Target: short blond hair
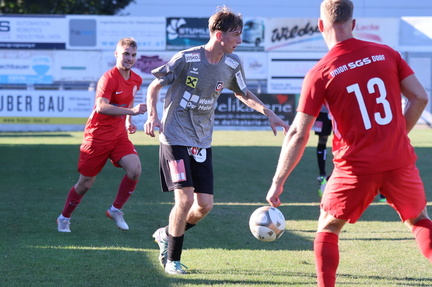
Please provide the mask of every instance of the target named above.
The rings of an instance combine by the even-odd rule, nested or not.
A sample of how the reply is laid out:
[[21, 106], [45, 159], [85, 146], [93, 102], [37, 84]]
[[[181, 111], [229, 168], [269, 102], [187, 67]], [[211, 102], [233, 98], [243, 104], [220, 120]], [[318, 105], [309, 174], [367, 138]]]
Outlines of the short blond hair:
[[350, 0], [324, 0], [321, 4], [321, 18], [326, 20], [331, 23], [340, 24], [345, 23], [352, 19], [353, 17], [354, 3]]
[[137, 49], [137, 44], [134, 38], [132, 37], [127, 37], [119, 40], [117, 44], [117, 47], [131, 47]]

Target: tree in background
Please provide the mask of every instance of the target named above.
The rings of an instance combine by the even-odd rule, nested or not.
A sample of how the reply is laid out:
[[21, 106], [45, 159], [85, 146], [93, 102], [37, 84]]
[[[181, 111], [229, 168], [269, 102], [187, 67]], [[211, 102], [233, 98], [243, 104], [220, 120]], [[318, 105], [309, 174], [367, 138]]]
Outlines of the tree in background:
[[64, 0], [60, 1], [56, 0], [0, 0], [0, 14], [55, 14], [66, 15], [70, 14], [107, 15], [114, 15], [134, 1], [135, 0]]

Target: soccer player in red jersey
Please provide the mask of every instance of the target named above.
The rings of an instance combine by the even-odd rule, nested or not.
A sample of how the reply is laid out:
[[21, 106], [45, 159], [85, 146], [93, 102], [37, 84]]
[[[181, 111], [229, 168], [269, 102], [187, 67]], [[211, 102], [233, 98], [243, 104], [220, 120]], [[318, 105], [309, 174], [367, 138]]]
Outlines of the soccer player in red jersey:
[[[354, 38], [352, 32], [355, 26], [355, 20], [352, 16], [354, 7], [351, 0], [324, 0], [321, 4], [321, 12], [318, 26], [330, 51], [307, 73], [304, 81], [296, 116], [284, 140], [277, 168], [266, 198], [273, 207], [279, 206], [284, 183], [301, 158], [311, 130], [322, 104], [326, 105], [331, 115], [334, 133], [332, 146], [334, 158], [334, 170], [327, 184], [321, 203], [321, 210], [314, 246], [318, 286], [335, 286], [337, 268], [339, 263], [338, 239], [342, 228], [346, 222], [355, 223], [380, 191], [386, 197], [388, 202], [398, 213], [401, 219], [411, 230], [423, 255], [432, 263], [432, 223], [427, 213], [424, 186], [415, 163], [417, 158], [407, 134], [416, 124], [428, 101], [427, 94], [412, 70], [396, 51], [387, 46], [359, 40]], [[403, 111], [401, 93], [407, 100]]]
[[111, 207], [106, 211], [106, 215], [114, 221], [119, 229], [128, 230], [129, 228], [123, 217], [122, 207], [133, 193], [141, 173], [141, 164], [137, 152], [128, 137], [128, 131], [131, 135], [136, 132], [137, 128], [132, 122], [132, 116], [145, 113], [147, 109], [145, 103], [134, 106], [134, 97], [142, 82], [142, 78], [131, 70], [137, 60], [137, 43], [132, 37], [119, 40], [114, 53], [116, 60], [116, 66], [104, 74], [100, 79], [97, 86], [95, 104], [94, 108], [85, 126], [83, 141], [81, 145], [78, 166], [79, 178], [76, 184], [72, 186], [68, 194], [64, 208], [57, 220], [58, 232], [70, 232], [70, 217], [84, 195], [92, 186], [96, 178], [109, 158], [115, 167], [122, 167], [126, 173], [119, 186], [117, 195]]

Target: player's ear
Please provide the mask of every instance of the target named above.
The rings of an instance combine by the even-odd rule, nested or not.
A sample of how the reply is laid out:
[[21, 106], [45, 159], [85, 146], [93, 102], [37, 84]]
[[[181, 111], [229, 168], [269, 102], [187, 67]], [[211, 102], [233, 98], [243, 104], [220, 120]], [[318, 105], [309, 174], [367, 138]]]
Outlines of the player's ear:
[[356, 19], [353, 19], [352, 22], [352, 30], [354, 30], [356, 25]]
[[222, 41], [222, 33], [224, 32], [220, 31], [216, 31], [215, 34], [216, 38], [218, 41]]
[[323, 32], [324, 28], [323, 20], [322, 19], [318, 19], [318, 27], [320, 32]]

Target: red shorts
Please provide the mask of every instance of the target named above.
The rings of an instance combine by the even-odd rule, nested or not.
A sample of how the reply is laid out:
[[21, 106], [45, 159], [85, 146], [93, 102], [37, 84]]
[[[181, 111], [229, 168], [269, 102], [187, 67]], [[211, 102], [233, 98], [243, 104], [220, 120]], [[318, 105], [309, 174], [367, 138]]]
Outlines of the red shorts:
[[92, 177], [97, 175], [102, 169], [105, 165], [109, 158], [115, 167], [121, 167], [118, 163], [120, 159], [127, 155], [132, 154], [138, 154], [134, 146], [130, 140], [126, 137], [122, 137], [115, 141], [107, 143], [83, 142], [80, 148], [80, 153], [78, 165], [78, 172], [83, 175], [88, 177]]
[[423, 183], [418, 170], [414, 164], [390, 171], [374, 174], [352, 175], [335, 168], [328, 182], [322, 199], [321, 206], [322, 209], [336, 218], [344, 220], [350, 223], [355, 223], [374, 199], [379, 192], [385, 196], [388, 202], [398, 213], [402, 221], [417, 217], [425, 207], [427, 202]]

